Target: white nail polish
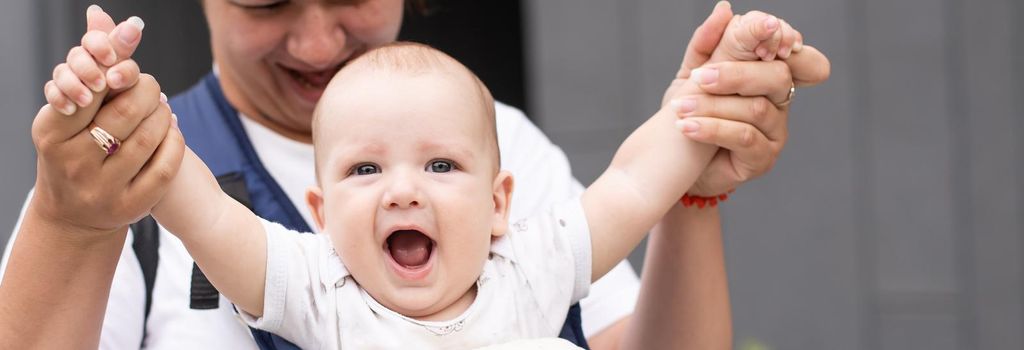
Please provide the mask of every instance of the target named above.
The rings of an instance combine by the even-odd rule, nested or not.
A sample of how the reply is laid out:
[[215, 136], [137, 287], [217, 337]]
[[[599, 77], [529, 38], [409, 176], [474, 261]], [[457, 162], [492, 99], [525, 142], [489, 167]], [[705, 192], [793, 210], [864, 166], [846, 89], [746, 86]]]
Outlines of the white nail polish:
[[168, 99], [166, 95], [162, 92], [160, 94], [160, 101], [164, 103], [167, 103]]
[[677, 120], [674, 122], [675, 128], [679, 130], [683, 130], [684, 122], [686, 121], [679, 119], [681, 120]]
[[131, 16], [127, 21], [130, 25], [134, 26], [140, 30], [141, 31], [144, 29], [145, 25], [144, 21], [139, 17], [135, 16]]
[[98, 11], [102, 12], [103, 11], [101, 7], [100, 6], [96, 4], [92, 4], [87, 8], [87, 12], [94, 12]]

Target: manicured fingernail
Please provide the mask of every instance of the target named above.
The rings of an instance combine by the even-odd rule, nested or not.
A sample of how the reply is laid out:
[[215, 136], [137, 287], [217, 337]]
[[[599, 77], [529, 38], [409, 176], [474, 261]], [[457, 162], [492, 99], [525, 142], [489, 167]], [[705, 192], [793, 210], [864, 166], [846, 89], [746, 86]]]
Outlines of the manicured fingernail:
[[700, 84], [705, 85], [713, 84], [717, 82], [719, 77], [719, 72], [717, 68], [711, 68], [703, 67], [694, 70], [691, 74]]
[[140, 32], [144, 29], [145, 25], [144, 21], [139, 17], [137, 16], [131, 16], [126, 22], [137, 28]]
[[127, 28], [123, 28], [119, 31], [118, 36], [121, 41], [125, 44], [130, 45], [135, 43], [139, 38], [142, 31], [144, 27], [144, 23], [141, 18], [135, 16], [131, 16], [127, 21], [128, 24], [138, 29], [139, 30], [128, 30]]
[[160, 94], [160, 101], [164, 103], [167, 103], [168, 99], [166, 95], [162, 92]]
[[116, 72], [109, 72], [108, 75], [108, 79], [109, 83], [112, 88], [118, 88], [122, 86], [123, 81], [123, 77], [120, 73]]
[[765, 19], [763, 23], [764, 23], [764, 28], [769, 31], [775, 31], [779, 26], [779, 22], [778, 18], [772, 15]]
[[87, 12], [90, 12], [103, 11], [101, 7], [95, 4], [91, 4], [87, 9]]
[[699, 122], [693, 120], [687, 119], [677, 120], [674, 125], [679, 129], [688, 134], [693, 134], [697, 132], [700, 128]]
[[697, 107], [697, 103], [696, 99], [692, 98], [682, 98], [680, 99], [674, 99], [670, 101], [671, 107], [678, 113], [686, 115], [695, 111]]
[[792, 51], [795, 52], [799, 52], [802, 50], [803, 46], [802, 40], [798, 40], [794, 43]]

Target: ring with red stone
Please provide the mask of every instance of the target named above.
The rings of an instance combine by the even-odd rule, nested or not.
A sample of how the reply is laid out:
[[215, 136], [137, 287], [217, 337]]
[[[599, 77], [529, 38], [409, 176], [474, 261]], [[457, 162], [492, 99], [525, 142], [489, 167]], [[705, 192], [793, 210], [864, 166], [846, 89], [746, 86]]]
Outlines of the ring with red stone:
[[121, 141], [103, 129], [98, 126], [94, 126], [90, 131], [90, 134], [99, 147], [104, 151], [107, 156], [114, 154], [121, 146]]

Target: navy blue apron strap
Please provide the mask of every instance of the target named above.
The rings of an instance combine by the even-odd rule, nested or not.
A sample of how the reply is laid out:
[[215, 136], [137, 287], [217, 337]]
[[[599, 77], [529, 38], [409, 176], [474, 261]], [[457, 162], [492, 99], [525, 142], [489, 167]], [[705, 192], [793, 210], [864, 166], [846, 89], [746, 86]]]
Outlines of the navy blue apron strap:
[[581, 306], [577, 303], [571, 306], [568, 312], [566, 320], [560, 333], [559, 338], [565, 339], [582, 348], [590, 350], [582, 329]]
[[[252, 210], [262, 217], [281, 224], [287, 228], [299, 232], [313, 232], [304, 218], [281, 187], [268, 172], [253, 147], [243, 126], [238, 113], [228, 102], [224, 96], [218, 80], [215, 75], [211, 74], [204, 78], [204, 84], [211, 93], [219, 111], [219, 115], [234, 139], [234, 144], [245, 160], [246, 168], [240, 170], [255, 178], [247, 179], [250, 184], [260, 184], [264, 193], [269, 193], [271, 201], [277, 205], [269, 206], [262, 206], [265, 202], [253, 203]], [[277, 210], [273, 213], [263, 211], [271, 207]]]
[[145, 299], [142, 342], [144, 345], [146, 332], [145, 331], [152, 304], [152, 298], [159, 259], [159, 225], [151, 216], [147, 216], [139, 221], [130, 225], [133, 236], [132, 248], [139, 263], [143, 276], [145, 291]]

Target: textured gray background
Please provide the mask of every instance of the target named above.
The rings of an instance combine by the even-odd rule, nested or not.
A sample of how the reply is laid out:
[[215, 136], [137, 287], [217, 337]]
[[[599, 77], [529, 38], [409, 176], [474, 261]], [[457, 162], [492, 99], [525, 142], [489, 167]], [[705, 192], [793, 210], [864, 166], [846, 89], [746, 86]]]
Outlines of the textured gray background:
[[[768, 2], [736, 1], [736, 10], [764, 9], [786, 18], [832, 59], [832, 80], [820, 87], [800, 90], [790, 118], [791, 137], [781, 160], [771, 174], [740, 189], [725, 206], [726, 249], [738, 346], [754, 340], [777, 349], [1024, 349], [1023, 224], [1020, 220], [1024, 191], [1018, 178], [1024, 175], [1024, 144], [1016, 135], [1024, 129], [1024, 24], [1024, 3], [1012, 0], [906, 0], [781, 0]], [[531, 116], [570, 154], [577, 177], [589, 183], [606, 164], [619, 141], [654, 110], [694, 28], [713, 6], [713, 1], [524, 0], [523, 5], [529, 107]], [[0, 165], [0, 227], [12, 227], [34, 173], [32, 148], [28, 132], [32, 116], [41, 103], [41, 85], [78, 30], [75, 19], [88, 3], [69, 0], [5, 0], [0, 15], [0, 54], [4, 79], [0, 80]], [[192, 1], [145, 1], [143, 11], [148, 24], [187, 22], [184, 32], [147, 31], [148, 40], [180, 44], [205, 33]], [[194, 47], [198, 52], [174, 56], [139, 57], [142, 64], [163, 72], [164, 89], [175, 92], [208, 68], [206, 47]], [[100, 3], [117, 14], [117, 4]]]

